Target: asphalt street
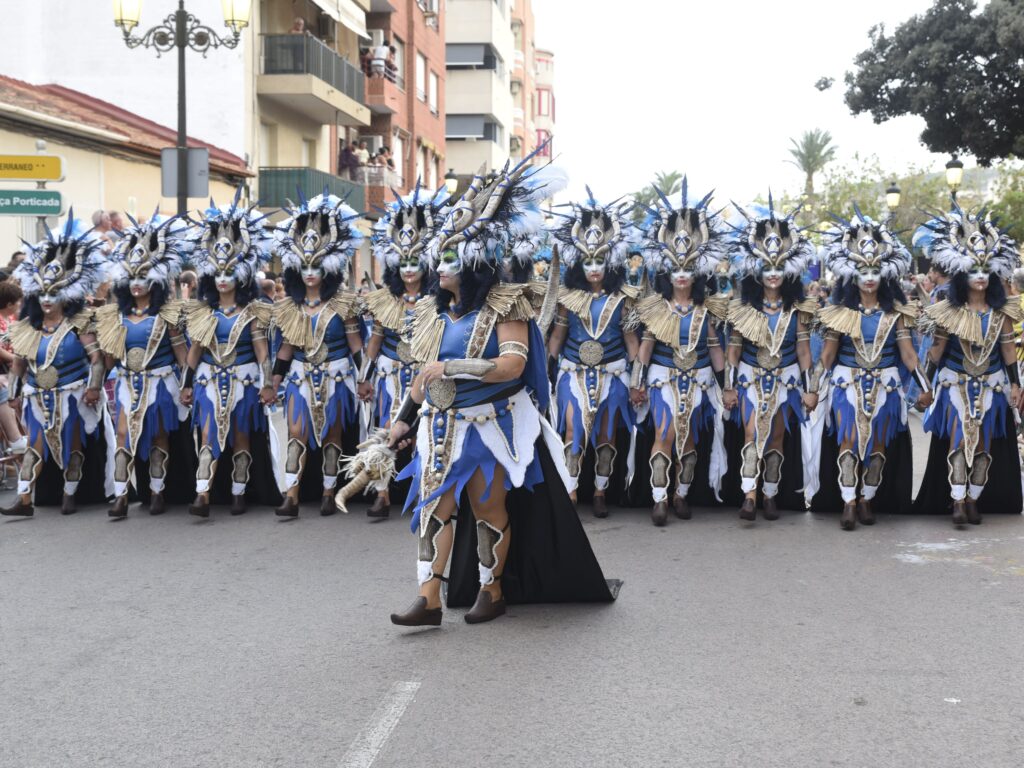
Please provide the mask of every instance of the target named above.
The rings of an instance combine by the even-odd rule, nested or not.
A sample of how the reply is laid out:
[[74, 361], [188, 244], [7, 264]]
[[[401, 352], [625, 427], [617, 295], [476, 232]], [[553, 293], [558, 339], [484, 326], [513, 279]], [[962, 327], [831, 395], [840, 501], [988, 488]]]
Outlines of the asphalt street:
[[447, 611], [441, 629], [404, 631], [389, 624], [388, 612], [405, 608], [415, 594], [415, 541], [404, 518], [373, 523], [355, 505], [350, 515], [321, 518], [311, 509], [296, 521], [279, 522], [267, 508], [234, 519], [221, 509], [206, 523], [177, 508], [158, 518], [132, 510], [127, 521], [109, 521], [102, 507], [63, 518], [54, 509], [38, 510], [35, 519], [0, 521], [0, 767], [42, 766], [815, 766], [1019, 767], [1024, 761], [1024, 520], [1019, 516], [988, 517], [983, 525], [957, 532], [946, 519], [884, 516], [874, 528], [842, 533], [834, 517], [789, 513], [776, 523], [741, 524], [732, 511], [696, 511], [695, 519], [655, 530], [644, 510], [614, 511], [606, 521], [581, 516], [607, 576], [625, 580], [618, 602], [605, 606], [520, 606], [490, 625], [467, 626], [460, 611]]

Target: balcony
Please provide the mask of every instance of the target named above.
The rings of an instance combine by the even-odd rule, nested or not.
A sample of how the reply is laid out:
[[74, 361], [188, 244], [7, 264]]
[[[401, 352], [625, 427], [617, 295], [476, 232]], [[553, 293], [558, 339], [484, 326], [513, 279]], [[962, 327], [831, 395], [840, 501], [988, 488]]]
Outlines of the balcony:
[[359, 184], [313, 168], [303, 167], [260, 167], [259, 172], [259, 204], [261, 208], [280, 208], [286, 206], [288, 200], [295, 202], [299, 201], [298, 189], [308, 198], [323, 192], [326, 185], [329, 192], [345, 200], [350, 207], [360, 212], [364, 210], [366, 200], [363, 186]]
[[366, 78], [366, 103], [372, 113], [379, 114], [391, 114], [397, 112], [406, 95], [391, 78]]
[[320, 125], [334, 124], [336, 114], [339, 124], [357, 126], [368, 126], [370, 122], [370, 110], [365, 106], [364, 77], [360, 69], [346, 61], [331, 48], [310, 35], [272, 34], [263, 36], [263, 69], [257, 80], [257, 94], [278, 104]]

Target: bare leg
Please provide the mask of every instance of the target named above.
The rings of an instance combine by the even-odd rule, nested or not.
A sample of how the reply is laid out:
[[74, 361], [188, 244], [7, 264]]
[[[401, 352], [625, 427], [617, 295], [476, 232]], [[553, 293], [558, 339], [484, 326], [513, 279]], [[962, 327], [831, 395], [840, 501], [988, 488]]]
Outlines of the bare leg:
[[322, 445], [323, 491], [321, 506], [321, 516], [332, 516], [337, 510], [334, 500], [335, 490], [340, 469], [342, 432], [342, 425], [340, 419], [330, 426]]
[[487, 501], [480, 500], [488, 490], [482, 471], [475, 472], [467, 486], [476, 523], [481, 588], [473, 607], [465, 616], [466, 623], [480, 623], [491, 620], [505, 613], [505, 607], [500, 580], [504, 570], [511, 538], [508, 512], [506, 507], [505, 470], [498, 465], [495, 470]]
[[670, 415], [666, 415], [659, 423], [655, 424], [654, 442], [652, 446], [650, 459], [652, 496], [654, 503], [651, 515], [653, 524], [659, 527], [664, 526], [668, 519], [668, 488], [670, 481], [672, 455], [675, 439], [675, 424]]
[[614, 426], [608, 411], [604, 412], [598, 431], [597, 444], [595, 452], [595, 487], [593, 505], [594, 516], [600, 518], [607, 517], [608, 512], [605, 500], [605, 495], [612, 471], [616, 452], [613, 444], [614, 436]]
[[764, 504], [763, 515], [766, 520], [775, 520], [779, 516], [775, 499], [778, 493], [783, 461], [783, 449], [785, 434], [785, 420], [784, 413], [780, 410], [774, 417], [772, 423], [772, 432], [766, 445], [764, 459], [764, 477], [762, 486], [764, 495]]
[[[582, 463], [582, 459], [587, 447], [583, 446], [581, 453], [573, 453], [572, 448], [574, 437], [574, 431], [573, 420], [575, 412], [574, 407], [571, 402], [566, 405], [565, 422], [565, 433], [563, 437], [565, 460], [569, 474], [574, 480], [578, 481]], [[573, 504], [577, 503], [577, 489], [574, 487], [570, 494]]]

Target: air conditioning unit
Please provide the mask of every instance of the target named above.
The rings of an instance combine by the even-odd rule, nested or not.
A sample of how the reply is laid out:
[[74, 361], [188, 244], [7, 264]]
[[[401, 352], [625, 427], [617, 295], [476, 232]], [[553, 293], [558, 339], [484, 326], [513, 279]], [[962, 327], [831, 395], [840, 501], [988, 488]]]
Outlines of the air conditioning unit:
[[385, 31], [381, 29], [369, 29], [368, 32], [371, 39], [371, 49], [382, 45], [385, 38]]
[[370, 135], [360, 134], [359, 140], [367, 142], [367, 148], [371, 155], [378, 153], [380, 149], [386, 145], [384, 136], [380, 135]]

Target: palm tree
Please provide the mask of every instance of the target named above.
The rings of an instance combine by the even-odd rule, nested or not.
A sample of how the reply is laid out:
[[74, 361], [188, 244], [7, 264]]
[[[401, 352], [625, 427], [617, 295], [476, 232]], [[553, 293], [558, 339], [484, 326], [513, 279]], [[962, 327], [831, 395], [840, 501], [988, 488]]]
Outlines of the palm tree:
[[810, 131], [805, 131], [799, 141], [791, 139], [792, 147], [788, 150], [794, 159], [787, 161], [798, 167], [805, 175], [805, 200], [810, 204], [814, 194], [813, 176], [834, 159], [837, 149], [832, 143], [832, 137], [828, 131], [816, 128]]
[[[680, 171], [657, 172], [654, 183], [634, 193], [633, 197], [637, 204], [648, 208], [653, 207], [655, 202], [659, 197], [655, 187], [670, 197], [681, 190], [683, 175]], [[642, 221], [646, 214], [644, 210], [638, 207], [634, 210], [633, 217], [638, 222]]]

